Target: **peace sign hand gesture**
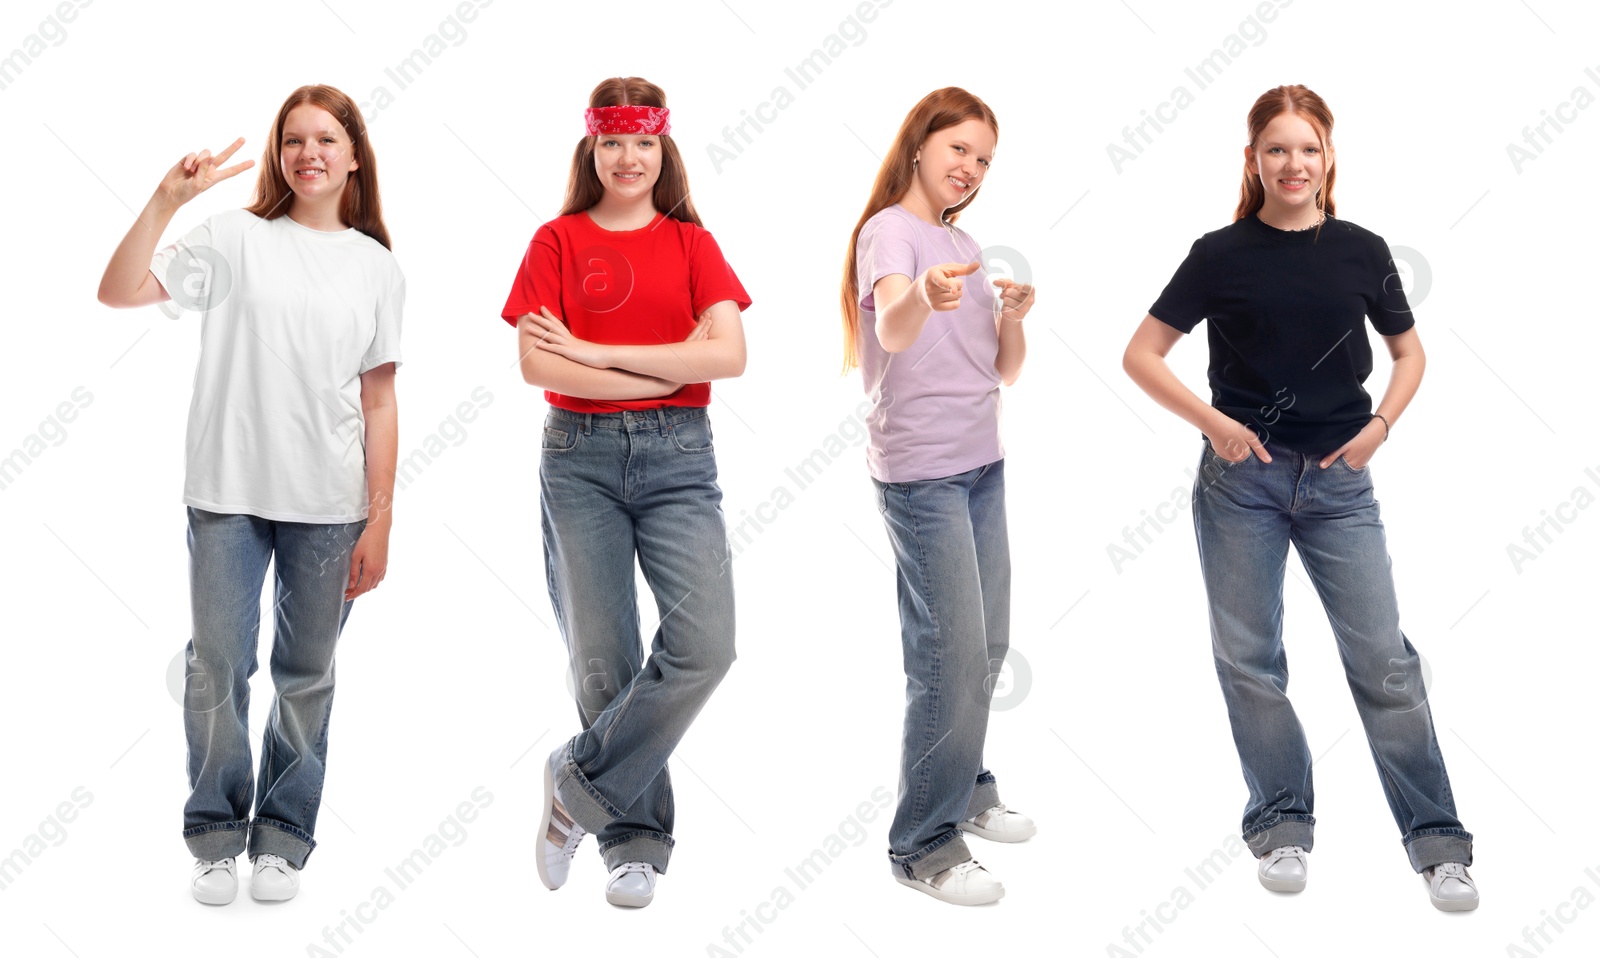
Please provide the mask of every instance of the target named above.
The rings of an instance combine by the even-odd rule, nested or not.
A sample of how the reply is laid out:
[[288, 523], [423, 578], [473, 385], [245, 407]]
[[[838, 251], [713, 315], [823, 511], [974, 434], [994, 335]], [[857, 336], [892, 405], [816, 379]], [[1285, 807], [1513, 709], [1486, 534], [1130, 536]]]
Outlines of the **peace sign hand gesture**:
[[210, 150], [189, 154], [177, 162], [165, 175], [157, 191], [174, 206], [181, 206], [214, 185], [254, 166], [255, 160], [246, 160], [227, 168], [219, 168], [220, 164], [225, 163], [245, 141], [241, 136], [220, 154], [213, 156]]

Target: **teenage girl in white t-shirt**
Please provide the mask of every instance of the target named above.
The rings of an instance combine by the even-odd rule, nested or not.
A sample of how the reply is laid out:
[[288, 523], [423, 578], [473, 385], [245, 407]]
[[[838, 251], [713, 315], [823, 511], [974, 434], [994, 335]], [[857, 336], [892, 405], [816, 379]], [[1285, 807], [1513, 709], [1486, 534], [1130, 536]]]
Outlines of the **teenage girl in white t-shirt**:
[[[209, 150], [188, 154], [170, 169], [115, 252], [103, 276], [98, 299], [111, 307], [136, 307], [167, 301], [201, 312], [202, 343], [188, 425], [185, 487], [193, 622], [184, 701], [190, 789], [182, 834], [197, 860], [190, 885], [197, 901], [225, 905], [236, 893], [235, 857], [246, 851], [255, 863], [251, 894], [262, 901], [291, 898], [310, 850], [323, 784], [336, 641], [355, 597], [375, 588], [386, 572], [397, 443], [395, 385], [404, 284], [381, 216], [375, 159], [360, 112], [348, 96], [321, 84], [294, 90], [274, 119], [250, 207], [216, 214], [158, 253], [155, 245], [181, 205], [255, 164], [223, 165], [244, 142], [242, 138], [214, 157]], [[248, 730], [249, 677], [256, 671], [261, 588], [270, 559], [274, 572], [273, 706], [267, 722], [259, 779], [253, 779]]]

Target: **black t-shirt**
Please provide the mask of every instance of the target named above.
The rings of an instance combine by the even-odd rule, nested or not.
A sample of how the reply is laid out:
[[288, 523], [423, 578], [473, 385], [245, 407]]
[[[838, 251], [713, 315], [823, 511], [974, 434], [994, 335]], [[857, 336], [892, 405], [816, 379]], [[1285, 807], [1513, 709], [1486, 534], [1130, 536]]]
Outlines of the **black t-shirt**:
[[1379, 334], [1397, 336], [1415, 323], [1384, 239], [1352, 223], [1328, 217], [1319, 230], [1287, 231], [1268, 226], [1253, 214], [1199, 238], [1149, 312], [1159, 320], [1185, 333], [1208, 319], [1209, 369], [1213, 407], [1298, 452], [1323, 455], [1343, 445], [1371, 420], [1371, 398], [1362, 385], [1371, 372], [1374, 358], [1362, 319], [1369, 318]]

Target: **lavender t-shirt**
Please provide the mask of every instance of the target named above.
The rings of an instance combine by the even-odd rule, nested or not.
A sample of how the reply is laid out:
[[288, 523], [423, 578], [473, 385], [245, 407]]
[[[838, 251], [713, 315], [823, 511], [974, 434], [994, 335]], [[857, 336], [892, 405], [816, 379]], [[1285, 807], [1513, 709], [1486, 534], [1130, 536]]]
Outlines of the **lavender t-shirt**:
[[868, 467], [873, 477], [882, 482], [909, 482], [953, 476], [996, 461], [1005, 456], [999, 436], [1000, 377], [994, 366], [999, 346], [995, 307], [995, 288], [983, 269], [963, 278], [965, 291], [959, 308], [946, 312], [932, 311], [917, 341], [896, 355], [884, 350], [877, 339], [873, 286], [886, 275], [901, 274], [914, 281], [930, 266], [978, 261], [981, 247], [960, 228], [930, 225], [897, 204], [870, 217], [858, 236], [856, 265], [860, 291], [860, 350], [864, 389], [875, 406], [867, 419], [869, 430]]

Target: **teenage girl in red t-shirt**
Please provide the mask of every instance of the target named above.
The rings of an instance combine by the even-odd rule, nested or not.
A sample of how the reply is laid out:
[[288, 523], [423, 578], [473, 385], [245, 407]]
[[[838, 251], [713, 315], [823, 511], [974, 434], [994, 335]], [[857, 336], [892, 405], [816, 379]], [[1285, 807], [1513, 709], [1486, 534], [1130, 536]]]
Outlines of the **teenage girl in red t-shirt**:
[[[709, 420], [710, 381], [743, 374], [745, 350], [740, 313], [751, 301], [691, 204], [683, 160], [672, 140], [663, 90], [636, 77], [605, 80], [591, 93], [561, 215], [536, 231], [502, 315], [517, 326], [525, 381], [545, 388], [551, 407], [543, 428], [540, 474], [542, 526], [550, 595], [569, 655], [583, 731], [553, 751], [547, 763], [537, 871], [551, 890], [565, 882], [573, 855], [585, 832], [596, 832], [609, 874], [606, 897], [613, 905], [647, 906], [673, 847], [673, 805], [667, 759], [734, 660], [734, 611], [727, 542]], [[642, 655], [635, 587], [635, 557], [653, 593], [660, 619], [648, 657]]]

